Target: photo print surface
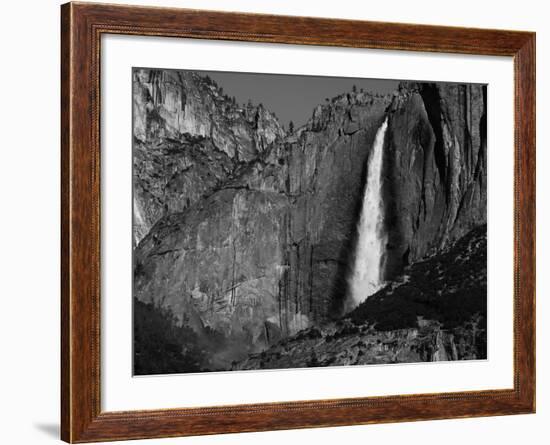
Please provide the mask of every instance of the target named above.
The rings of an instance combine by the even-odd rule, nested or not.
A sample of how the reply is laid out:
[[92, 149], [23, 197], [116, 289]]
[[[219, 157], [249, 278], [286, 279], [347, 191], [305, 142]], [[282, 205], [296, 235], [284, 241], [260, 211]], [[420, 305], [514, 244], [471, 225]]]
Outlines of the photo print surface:
[[473, 84], [134, 68], [132, 72], [133, 94], [133, 375], [144, 375], [487, 359], [487, 85]]

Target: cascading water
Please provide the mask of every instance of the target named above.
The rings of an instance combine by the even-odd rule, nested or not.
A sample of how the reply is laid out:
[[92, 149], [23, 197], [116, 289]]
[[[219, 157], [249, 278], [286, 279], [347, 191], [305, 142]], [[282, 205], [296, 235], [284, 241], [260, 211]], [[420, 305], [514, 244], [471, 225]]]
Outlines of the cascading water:
[[357, 227], [358, 233], [354, 265], [349, 282], [351, 294], [352, 305], [356, 306], [373, 294], [382, 287], [382, 260], [386, 242], [383, 225], [383, 208], [381, 192], [381, 183], [384, 139], [387, 126], [387, 117], [376, 134], [371, 155], [368, 162], [367, 177], [359, 223]]

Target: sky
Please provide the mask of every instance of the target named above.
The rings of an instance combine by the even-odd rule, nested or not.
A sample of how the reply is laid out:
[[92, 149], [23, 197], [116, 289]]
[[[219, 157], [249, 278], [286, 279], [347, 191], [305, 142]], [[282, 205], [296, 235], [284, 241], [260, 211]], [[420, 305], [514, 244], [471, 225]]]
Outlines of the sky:
[[315, 106], [325, 102], [325, 98], [331, 98], [343, 93], [351, 91], [354, 85], [367, 91], [383, 94], [389, 93], [395, 90], [399, 84], [399, 80], [370, 79], [335, 77], [247, 73], [212, 71], [198, 71], [199, 75], [209, 75], [224, 91], [230, 97], [234, 96], [239, 104], [246, 104], [249, 99], [256, 105], [261, 103], [269, 110], [275, 113], [283, 125], [288, 128], [289, 121], [293, 121], [295, 128], [305, 124], [310, 117]]

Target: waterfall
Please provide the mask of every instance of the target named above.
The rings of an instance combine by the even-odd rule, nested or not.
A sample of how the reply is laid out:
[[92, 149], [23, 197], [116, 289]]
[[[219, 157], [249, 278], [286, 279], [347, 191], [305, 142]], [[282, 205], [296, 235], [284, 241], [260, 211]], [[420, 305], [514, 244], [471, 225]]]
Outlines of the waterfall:
[[359, 304], [382, 287], [382, 261], [386, 242], [383, 225], [383, 207], [381, 193], [381, 183], [384, 139], [387, 126], [387, 117], [376, 134], [371, 154], [368, 163], [367, 176], [360, 217], [357, 228], [358, 234], [353, 269], [349, 281], [352, 303], [354, 307]]

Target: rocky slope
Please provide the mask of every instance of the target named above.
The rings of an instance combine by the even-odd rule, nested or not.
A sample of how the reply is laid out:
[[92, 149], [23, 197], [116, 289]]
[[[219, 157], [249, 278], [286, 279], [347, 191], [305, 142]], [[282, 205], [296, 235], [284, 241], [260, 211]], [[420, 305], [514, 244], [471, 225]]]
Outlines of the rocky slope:
[[341, 95], [315, 108], [308, 123], [291, 134], [285, 134], [275, 117], [261, 106], [242, 109], [225, 97], [214, 83], [191, 72], [138, 70], [134, 74], [134, 214], [135, 242], [134, 295], [139, 301], [158, 305], [171, 311], [179, 322], [191, 327], [200, 336], [213, 330], [231, 342], [231, 353], [223, 352], [216, 362], [222, 368], [310, 326], [323, 324], [341, 316], [347, 307], [347, 275], [351, 262], [369, 155], [377, 129], [386, 117], [389, 123], [384, 148], [383, 190], [388, 240], [385, 262], [386, 280], [398, 278], [407, 265], [444, 248], [477, 225], [486, 223], [486, 176], [485, 87], [469, 85], [403, 84], [399, 91], [385, 97], [356, 91]]
[[478, 226], [443, 252], [417, 262], [406, 268], [400, 281], [392, 283], [376, 293], [341, 320], [304, 330], [257, 354], [252, 354], [244, 361], [233, 364], [233, 369], [270, 369], [296, 367], [371, 364], [478, 359], [486, 359], [486, 226]]

